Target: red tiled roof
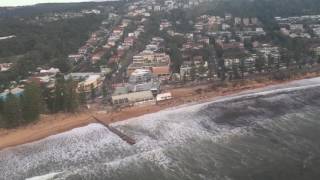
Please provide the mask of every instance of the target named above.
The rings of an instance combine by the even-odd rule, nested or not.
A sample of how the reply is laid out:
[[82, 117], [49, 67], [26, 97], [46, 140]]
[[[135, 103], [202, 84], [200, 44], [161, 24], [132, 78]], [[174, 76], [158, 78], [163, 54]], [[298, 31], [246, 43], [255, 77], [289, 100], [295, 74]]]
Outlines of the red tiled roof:
[[152, 67], [152, 72], [157, 75], [166, 74], [170, 74], [170, 67], [168, 66], [162, 66], [158, 67]]

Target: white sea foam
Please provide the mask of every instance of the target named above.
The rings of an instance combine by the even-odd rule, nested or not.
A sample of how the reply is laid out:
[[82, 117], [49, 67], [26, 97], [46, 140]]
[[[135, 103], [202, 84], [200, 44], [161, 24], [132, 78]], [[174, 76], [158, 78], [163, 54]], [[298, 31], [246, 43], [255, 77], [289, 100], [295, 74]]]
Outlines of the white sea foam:
[[[179, 117], [182, 121], [188, 112], [195, 112], [209, 104], [227, 101], [238, 99], [246, 97], [251, 98], [268, 95], [280, 93], [290, 92], [300, 90], [317, 87], [320, 87], [320, 77], [315, 78], [306, 79], [302, 80], [298, 80], [283, 84], [269, 86], [267, 87], [251, 90], [249, 90], [232, 95], [217, 97], [213, 98], [207, 102], [203, 103], [190, 103], [186, 105], [180, 106], [173, 108], [169, 108], [156, 113], [149, 114], [134, 118], [129, 119], [124, 121], [117, 122], [110, 124], [113, 126], [122, 126], [128, 124], [134, 125], [135, 124], [140, 124], [142, 120], [145, 125], [149, 122], [144, 121], [153, 118], [157, 115], [160, 116], [174, 116]], [[154, 121], [149, 121], [150, 125], [154, 123]]]
[[[36, 171], [35, 175], [46, 174], [36, 169], [44, 165], [51, 171], [58, 171], [62, 168], [67, 171], [73, 168], [78, 168], [79, 164], [87, 164], [99, 162], [112, 169], [122, 167], [129, 163], [134, 163], [138, 159], [153, 162], [167, 169], [173, 161], [165, 154], [165, 149], [171, 146], [175, 146], [189, 143], [189, 139], [195, 138], [216, 141], [227, 141], [235, 135], [249, 133], [245, 128], [231, 128], [220, 126], [215, 128], [215, 124], [210, 125], [211, 131], [206, 130], [200, 123], [206, 121], [205, 117], [195, 116], [198, 111], [210, 104], [220, 102], [247, 97], [255, 97], [310, 88], [316, 87], [320, 87], [320, 77], [302, 81], [298, 81], [284, 85], [280, 85], [264, 88], [264, 91], [252, 90], [235, 95], [215, 98], [212, 102], [203, 103], [172, 109], [164, 110], [160, 112], [146, 115], [120, 122], [111, 124], [135, 139], [137, 144], [130, 146], [103, 126], [99, 124], [91, 124], [85, 127], [77, 128], [67, 132], [52, 136], [36, 142], [7, 149], [0, 152], [0, 177], [21, 177], [12, 172], [13, 168], [23, 176], [31, 171]], [[47, 162], [52, 167], [47, 167]]]
[[57, 175], [61, 173], [62, 172], [53, 172], [45, 175], [37, 176], [25, 179], [28, 180], [51, 180]]
[[[120, 152], [125, 150], [128, 145], [122, 141], [119, 137], [115, 135], [99, 124], [90, 124], [88, 126], [74, 129], [70, 131], [57, 135], [52, 136], [39, 141], [14, 148], [12, 148], [5, 150], [0, 153], [0, 175], [3, 177], [10, 177], [13, 168], [19, 170], [20, 174], [26, 173], [50, 162], [52, 163], [52, 169], [56, 168], [54, 164], [64, 164], [66, 168], [79, 165], [78, 163], [89, 161], [93, 161], [100, 158], [99, 152], [103, 150], [104, 152], [109, 153], [115, 156], [119, 156]], [[110, 156], [105, 159], [112, 158], [114, 157]]]
[[152, 150], [139, 153], [126, 157], [122, 159], [117, 159], [113, 161], [104, 163], [106, 166], [113, 169], [117, 169], [125, 167], [129, 164], [133, 164], [132, 163], [136, 164], [140, 162], [146, 162], [146, 161], [154, 163], [162, 167], [167, 168], [172, 165], [172, 160], [164, 153], [164, 149], [162, 148], [157, 148]]

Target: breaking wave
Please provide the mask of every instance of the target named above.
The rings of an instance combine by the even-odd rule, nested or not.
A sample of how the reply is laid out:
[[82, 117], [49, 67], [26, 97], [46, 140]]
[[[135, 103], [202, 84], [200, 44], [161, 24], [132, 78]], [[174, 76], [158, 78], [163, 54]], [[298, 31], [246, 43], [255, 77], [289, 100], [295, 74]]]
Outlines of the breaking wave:
[[216, 98], [210, 102], [174, 108], [112, 124], [112, 126], [124, 132], [135, 139], [137, 143], [133, 146], [129, 145], [103, 126], [98, 124], [93, 124], [49, 137], [39, 141], [0, 151], [0, 179], [26, 179], [30, 180], [39, 179], [86, 179], [145, 180], [156, 179], [189, 180], [274, 180], [284, 179], [297, 180], [316, 180], [320, 175], [320, 142], [318, 138], [320, 134], [320, 77], [281, 85], [273, 86], [257, 90], [253, 90], [231, 96]]

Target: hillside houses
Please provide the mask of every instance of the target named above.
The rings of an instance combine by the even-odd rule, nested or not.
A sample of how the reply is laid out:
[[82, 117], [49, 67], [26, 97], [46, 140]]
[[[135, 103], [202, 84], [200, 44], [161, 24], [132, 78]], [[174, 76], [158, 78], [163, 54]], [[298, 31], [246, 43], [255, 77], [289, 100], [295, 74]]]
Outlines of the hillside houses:
[[244, 44], [240, 42], [232, 41], [230, 42], [224, 42], [220, 43], [220, 44], [224, 51], [233, 50], [244, 50]]
[[132, 60], [132, 64], [130, 64], [127, 70], [127, 74], [129, 75], [133, 72], [138, 69], [148, 69], [155, 73], [160, 78], [163, 80], [168, 79], [170, 75], [170, 56], [165, 53], [160, 51], [162, 44], [164, 40], [163, 39], [158, 37], [154, 37], [150, 43], [146, 46], [146, 49], [134, 56], [133, 56]]
[[163, 19], [160, 23], [160, 27], [159, 30], [161, 31], [172, 27], [171, 21], [170, 23], [167, 19]]
[[[120, 56], [121, 56], [122, 47], [125, 49], [132, 47], [134, 42], [142, 30], [140, 28], [138, 32], [131, 32], [134, 33], [129, 36], [131, 37], [124, 37], [124, 43], [119, 41], [123, 38], [125, 29], [127, 28], [132, 21], [128, 19], [122, 19], [121, 22], [116, 25], [111, 31], [107, 30], [104, 26], [110, 22], [108, 21], [114, 21], [118, 16], [114, 15], [115, 19], [103, 21], [99, 30], [92, 33], [90, 37], [86, 42], [86, 44], [79, 48], [78, 53], [69, 55], [69, 59], [74, 62], [90, 60], [91, 63], [94, 64], [101, 60], [104, 56], [106, 54], [109, 52], [113, 55], [112, 48], [118, 48]], [[113, 16], [112, 12], [109, 16]]]
[[155, 103], [155, 97], [160, 91], [161, 80], [168, 80], [170, 76], [170, 56], [162, 51], [164, 39], [158, 37], [154, 37], [146, 47], [143, 51], [133, 56], [132, 62], [127, 69], [128, 81], [120, 86], [114, 86], [115, 88], [112, 96], [112, 100], [113, 104], [118, 106], [131, 105]]
[[275, 19], [278, 23], [281, 29], [281, 33], [292, 38], [304, 38], [308, 39], [312, 38], [312, 36], [320, 37], [320, 15], [308, 15], [304, 16], [284, 17], [275, 17]]
[[97, 51], [92, 55], [91, 59], [91, 63], [94, 64], [101, 60], [103, 56], [107, 53], [107, 50], [105, 49], [101, 49]]
[[[178, 8], [189, 8], [207, 0], [189, 0], [183, 3], [175, 0], [168, 0], [162, 1], [149, 0], [128, 2], [124, 14], [119, 10], [113, 11], [103, 20], [99, 29], [91, 33], [87, 41], [73, 54], [69, 54], [69, 59], [74, 62], [72, 70], [75, 72], [65, 75], [66, 79], [72, 77], [78, 84], [77, 92], [84, 91], [88, 97], [93, 90], [99, 94], [102, 87], [106, 87], [112, 103], [117, 106], [137, 104], [142, 104], [148, 102], [153, 103], [157, 94], [161, 92], [161, 88], [174, 87], [191, 81], [202, 83], [206, 81], [227, 80], [233, 80], [257, 73], [270, 71], [275, 68], [280, 68], [284, 66], [280, 60], [280, 47], [275, 46], [257, 17], [238, 17], [228, 13], [219, 16], [215, 15], [203, 14], [187, 19], [187, 21], [173, 20], [170, 10]], [[276, 18], [281, 28], [282, 33], [293, 38], [297, 37], [310, 38], [314, 35], [320, 37], [320, 19], [317, 15], [308, 17]], [[48, 69], [33, 75], [28, 79], [47, 86], [54, 87], [56, 73], [50, 74], [54, 69]], [[153, 19], [160, 26], [150, 28], [150, 16], [158, 14], [165, 13], [164, 15]], [[309, 48], [316, 56], [320, 57], [320, 48]], [[101, 13], [94, 9], [81, 12], [87, 14]], [[0, 64], [0, 71], [8, 69], [4, 64]], [[104, 69], [103, 73], [97, 73], [100, 65]], [[300, 22], [307, 19], [307, 24]], [[184, 25], [189, 28], [182, 29]], [[226, 77], [222, 79], [221, 74]], [[146, 30], [149, 34], [144, 34]], [[107, 79], [103, 78], [106, 74]]]
[[133, 63], [128, 67], [127, 74], [130, 74], [137, 69], [148, 69], [155, 73], [162, 79], [168, 79], [170, 75], [170, 56], [164, 53], [156, 53], [152, 51], [146, 50], [133, 57]]
[[262, 55], [266, 58], [270, 58], [279, 59], [280, 57], [280, 52], [279, 47], [270, 45], [271, 44], [263, 44], [260, 46], [255, 48], [255, 49], [258, 53]]

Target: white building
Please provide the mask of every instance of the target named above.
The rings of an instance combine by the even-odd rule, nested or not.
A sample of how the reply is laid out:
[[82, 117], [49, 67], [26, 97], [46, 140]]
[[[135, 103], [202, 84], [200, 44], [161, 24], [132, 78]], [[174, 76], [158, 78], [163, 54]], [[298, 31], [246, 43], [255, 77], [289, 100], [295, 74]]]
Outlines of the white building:
[[112, 96], [112, 101], [113, 105], [121, 106], [130, 105], [137, 106], [135, 105], [150, 104], [155, 104], [155, 100], [153, 95], [151, 91], [139, 91], [141, 92], [136, 92], [124, 94], [116, 95]]
[[173, 98], [171, 93], [170, 92], [166, 93], [158, 94], [156, 97], [156, 101], [160, 101], [169, 100]]
[[90, 73], [71, 73], [65, 76], [66, 79], [71, 78], [79, 82], [78, 85], [78, 91], [83, 91], [87, 93], [90, 93], [92, 89], [98, 90], [102, 87], [104, 79], [104, 77], [102, 74], [98, 73], [94, 73], [88, 72]]

